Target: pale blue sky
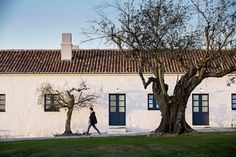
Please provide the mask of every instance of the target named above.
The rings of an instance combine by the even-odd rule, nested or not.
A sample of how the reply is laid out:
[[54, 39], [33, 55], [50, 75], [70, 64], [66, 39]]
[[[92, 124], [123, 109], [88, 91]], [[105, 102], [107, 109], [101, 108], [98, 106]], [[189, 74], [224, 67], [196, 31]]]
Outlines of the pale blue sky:
[[[73, 36], [73, 44], [78, 45], [82, 48], [88, 49], [97, 48], [115, 48], [108, 45], [101, 44], [97, 41], [86, 43], [80, 42], [86, 39], [82, 32], [90, 26], [89, 19], [96, 18], [97, 16], [95, 7], [101, 5], [105, 0], [0, 0], [0, 49], [56, 49], [60, 48], [61, 38], [61, 32], [71, 32]], [[112, 9], [105, 13], [108, 13], [110, 17], [114, 14], [116, 18], [116, 14]], [[116, 0], [106, 0], [110, 3], [115, 3]], [[129, 0], [118, 0], [122, 2], [126, 2]], [[136, 0], [135, 2], [142, 1], [140, 0]]]
[[[96, 17], [96, 12], [95, 7], [102, 4], [104, 0], [0, 0], [0, 49], [25, 49], [30, 48], [34, 49], [51, 48], [60, 48], [61, 38], [61, 32], [71, 32], [73, 36], [73, 44], [78, 45], [82, 48], [106, 48], [105, 44], [100, 46], [98, 42], [87, 43], [83, 44], [80, 42], [85, 39], [82, 33], [84, 29], [88, 28], [90, 24], [88, 22], [89, 19]], [[116, 0], [109, 0], [110, 3]]]

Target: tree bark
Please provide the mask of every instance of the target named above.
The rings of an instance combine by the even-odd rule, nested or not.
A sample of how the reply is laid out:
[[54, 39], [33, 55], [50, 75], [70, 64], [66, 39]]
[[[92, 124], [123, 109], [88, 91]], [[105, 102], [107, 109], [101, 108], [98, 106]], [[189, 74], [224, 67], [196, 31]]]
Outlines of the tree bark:
[[67, 115], [67, 117], [65, 125], [65, 130], [63, 134], [72, 134], [71, 127], [71, 119], [73, 111], [73, 108], [68, 108]]
[[[179, 134], [195, 132], [187, 123], [185, 119], [185, 111], [187, 104], [188, 99], [191, 92], [187, 91], [188, 90], [183, 90], [183, 85], [179, 85], [175, 91], [173, 96], [167, 97], [162, 94], [160, 90], [160, 86], [157, 82], [153, 82], [153, 92], [156, 99], [160, 107], [161, 115], [162, 117], [161, 122], [157, 129], [152, 133], [157, 134]], [[168, 87], [166, 84], [166, 88]]]
[[[159, 126], [154, 132], [155, 133], [161, 134], [164, 133], [177, 134], [190, 133], [194, 131], [187, 123], [185, 120], [185, 105], [178, 105], [174, 103], [173, 102], [172, 107], [171, 107], [166, 110], [165, 108], [162, 112], [162, 117], [161, 122]], [[177, 107], [178, 106], [180, 107]]]

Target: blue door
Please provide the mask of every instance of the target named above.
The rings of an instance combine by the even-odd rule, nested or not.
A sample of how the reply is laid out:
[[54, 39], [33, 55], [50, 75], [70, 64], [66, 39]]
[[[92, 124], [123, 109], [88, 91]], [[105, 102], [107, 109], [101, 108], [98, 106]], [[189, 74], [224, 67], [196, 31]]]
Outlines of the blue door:
[[109, 94], [109, 125], [125, 125], [126, 123], [126, 99], [125, 94]]
[[193, 94], [192, 97], [193, 103], [192, 101], [193, 118], [193, 125], [209, 125], [209, 95], [207, 94]]

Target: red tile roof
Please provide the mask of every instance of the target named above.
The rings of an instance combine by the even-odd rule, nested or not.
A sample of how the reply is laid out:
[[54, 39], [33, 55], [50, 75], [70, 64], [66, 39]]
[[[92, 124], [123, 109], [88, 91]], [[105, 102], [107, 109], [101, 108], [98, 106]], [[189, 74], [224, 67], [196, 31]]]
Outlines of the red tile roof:
[[[138, 63], [134, 60], [127, 59], [118, 50], [114, 50], [106, 49], [108, 50], [97, 49], [85, 50], [73, 50], [73, 58], [71, 61], [65, 60], [61, 60], [60, 50], [0, 50], [0, 74], [65, 74], [125, 74], [132, 74], [137, 73], [138, 69]], [[163, 53], [162, 56], [166, 73], [182, 73], [184, 72], [175, 60], [171, 59], [170, 54], [166, 53]], [[236, 55], [233, 57], [222, 57], [213, 63], [214, 68], [210, 70], [217, 71], [221, 69], [220, 62], [224, 61], [224, 66], [222, 67], [236, 66]], [[184, 57], [186, 60], [191, 60], [194, 64], [203, 57], [203, 52], [199, 50], [192, 50], [186, 52]], [[146, 74], [149, 69], [145, 69]]]

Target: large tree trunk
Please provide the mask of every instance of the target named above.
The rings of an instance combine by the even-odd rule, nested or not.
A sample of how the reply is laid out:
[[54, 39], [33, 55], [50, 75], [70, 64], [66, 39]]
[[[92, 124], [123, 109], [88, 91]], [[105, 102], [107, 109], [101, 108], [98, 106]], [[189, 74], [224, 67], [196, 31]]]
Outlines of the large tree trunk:
[[161, 110], [161, 113], [162, 117], [161, 122], [159, 126], [155, 131], [155, 133], [167, 133], [176, 134], [189, 133], [194, 131], [187, 123], [185, 120], [185, 105], [183, 104], [177, 104], [177, 102], [173, 102], [173, 104], [169, 104], [170, 106], [169, 108], [165, 108]]
[[174, 93], [174, 95], [168, 98], [161, 94], [160, 87], [158, 84], [154, 82], [153, 85], [153, 92], [160, 106], [160, 109], [162, 117], [161, 122], [159, 126], [153, 133], [156, 134], [163, 134], [167, 133], [174, 134], [178, 134], [194, 132], [194, 131], [187, 123], [185, 119], [185, 111], [187, 104], [188, 99], [191, 92], [183, 91], [183, 89], [179, 89], [177, 93]]
[[68, 108], [67, 115], [67, 117], [65, 125], [65, 130], [63, 134], [72, 134], [71, 127], [71, 120], [73, 109], [74, 108]]

